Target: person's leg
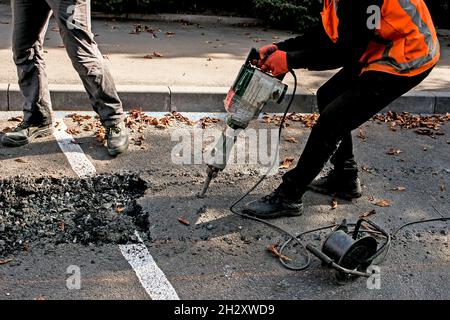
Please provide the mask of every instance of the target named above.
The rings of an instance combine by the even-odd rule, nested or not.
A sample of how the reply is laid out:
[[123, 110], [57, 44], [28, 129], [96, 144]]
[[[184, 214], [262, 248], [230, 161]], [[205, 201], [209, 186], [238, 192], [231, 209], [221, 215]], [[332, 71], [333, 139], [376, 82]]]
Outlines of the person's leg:
[[285, 174], [280, 188], [288, 197], [301, 198], [305, 191], [307, 186], [320, 172], [328, 160], [335, 152], [338, 144], [345, 135], [369, 120], [378, 112], [382, 110], [399, 97], [421, 83], [428, 75], [430, 71], [414, 77], [404, 77], [378, 72], [368, 72], [362, 75], [358, 81], [354, 82], [350, 88], [326, 107], [317, 124], [313, 129], [296, 168]]
[[94, 39], [94, 36], [91, 31], [90, 0], [46, 0], [53, 11], [58, 24], [63, 42], [74, 67], [78, 73], [93, 105], [94, 110], [98, 113], [103, 124], [107, 128], [108, 150], [112, 156], [125, 152], [128, 147], [128, 136], [124, 124], [124, 113], [121, 101], [118, 95], [113, 78]]
[[49, 19], [51, 12], [45, 0], [12, 0], [13, 24], [13, 33], [12, 42], [13, 58], [17, 67], [18, 77], [18, 82], [22, 93], [25, 99], [24, 109], [24, 121], [39, 125], [52, 123], [52, 113], [50, 95], [48, 88], [48, 83], [43, 56], [43, 45]]
[[[309, 190], [323, 194], [332, 195], [349, 200], [362, 196], [361, 184], [358, 175], [358, 168], [354, 158], [353, 149], [352, 133], [349, 131], [344, 136], [340, 142], [338, 147], [331, 159], [334, 168], [325, 175], [311, 183], [308, 187]], [[359, 76], [359, 72], [349, 68], [343, 68], [333, 77], [320, 88], [317, 93], [317, 100], [319, 112], [323, 113], [328, 105], [352, 86], [352, 83], [358, 80]]]
[[326, 107], [316, 125], [312, 130], [310, 136], [296, 168], [285, 174], [281, 185], [272, 195], [246, 205], [244, 209], [247, 213], [263, 218], [270, 218], [294, 214], [290, 207], [293, 203], [300, 204], [302, 196], [306, 192], [307, 187], [320, 172], [336, 150], [339, 143], [345, 135], [360, 126], [399, 97], [413, 88], [425, 79], [431, 71], [428, 71], [420, 75], [411, 78], [376, 72], [368, 72], [364, 74], [347, 90]]
[[[334, 100], [348, 89], [352, 85], [350, 84], [358, 79], [358, 73], [348, 68], [343, 68], [334, 76], [321, 87], [319, 89], [317, 93], [317, 104], [320, 113], [324, 112], [325, 108]], [[341, 141], [338, 148], [332, 157], [331, 162], [338, 171], [357, 171], [357, 165], [354, 158], [352, 136], [351, 132], [348, 132]]]
[[12, 42], [13, 58], [17, 67], [18, 77], [18, 83], [22, 94], [25, 100], [23, 107], [24, 121], [11, 132], [4, 135], [1, 142], [4, 146], [11, 147], [17, 147], [25, 145], [31, 142], [36, 138], [50, 135], [52, 132], [52, 113], [51, 102], [44, 62], [43, 57], [43, 44], [50, 14], [50, 9], [44, 0], [12, 0], [13, 24], [13, 33]]

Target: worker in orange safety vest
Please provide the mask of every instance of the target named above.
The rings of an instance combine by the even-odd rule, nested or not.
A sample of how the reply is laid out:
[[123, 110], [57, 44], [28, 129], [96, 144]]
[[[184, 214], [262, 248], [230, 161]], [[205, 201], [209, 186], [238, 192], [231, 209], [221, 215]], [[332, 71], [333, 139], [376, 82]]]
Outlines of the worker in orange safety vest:
[[[307, 190], [340, 197], [349, 200], [362, 197], [361, 184], [358, 175], [358, 167], [353, 154], [352, 132], [405, 93], [411, 90], [425, 79], [439, 60], [440, 50], [437, 34], [427, 7], [424, 0], [323, 0], [322, 25], [302, 36], [260, 48], [260, 60], [254, 62], [263, 70], [277, 76], [285, 74], [292, 69], [303, 68], [311, 70], [327, 70], [342, 68], [317, 91], [317, 100], [320, 118], [312, 130], [308, 141], [296, 167], [284, 175], [282, 184], [271, 194], [248, 204], [244, 208], [247, 213], [263, 219], [301, 215], [304, 209], [302, 198]], [[334, 168], [322, 178], [315, 180], [330, 159]]]

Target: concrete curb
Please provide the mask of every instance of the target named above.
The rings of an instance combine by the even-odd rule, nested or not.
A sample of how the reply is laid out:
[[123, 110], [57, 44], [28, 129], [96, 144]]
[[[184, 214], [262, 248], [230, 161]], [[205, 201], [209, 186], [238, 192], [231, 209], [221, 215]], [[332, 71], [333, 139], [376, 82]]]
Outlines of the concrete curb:
[[194, 24], [209, 25], [213, 24], [230, 25], [230, 26], [237, 25], [262, 25], [264, 24], [262, 20], [254, 18], [218, 16], [206, 15], [169, 14], [141, 14], [137, 13], [115, 14], [111, 14], [99, 12], [92, 12], [92, 18], [97, 19], [135, 20], [142, 21], [165, 22], [186, 22]]
[[[138, 108], [144, 111], [161, 112], [177, 111], [182, 112], [223, 112], [223, 101], [229, 88], [223, 87], [179, 87], [124, 85], [117, 87], [126, 110]], [[408, 112], [418, 114], [441, 114], [450, 113], [450, 92], [412, 91], [397, 100], [383, 111]], [[82, 86], [78, 85], [52, 85], [50, 87], [54, 111], [91, 111], [91, 104]], [[23, 103], [23, 98], [17, 85], [0, 84], [0, 111], [21, 111]], [[317, 111], [315, 95], [309, 91], [298, 89], [291, 111], [301, 113], [311, 113]], [[269, 104], [265, 110], [272, 113], [281, 113], [286, 101], [280, 106], [274, 103]]]

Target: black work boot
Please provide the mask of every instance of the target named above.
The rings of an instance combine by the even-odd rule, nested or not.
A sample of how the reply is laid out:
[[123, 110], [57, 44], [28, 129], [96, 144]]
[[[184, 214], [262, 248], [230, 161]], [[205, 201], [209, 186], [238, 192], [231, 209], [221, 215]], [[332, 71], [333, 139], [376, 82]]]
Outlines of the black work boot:
[[122, 120], [121, 122], [112, 126], [106, 126], [107, 144], [108, 153], [114, 157], [127, 151], [129, 146], [129, 138], [125, 124]]
[[51, 123], [49, 124], [37, 125], [26, 122], [22, 122], [11, 132], [5, 134], [2, 138], [2, 145], [8, 147], [18, 147], [26, 145], [30, 143], [37, 138], [49, 136], [53, 133], [53, 128]]
[[255, 201], [249, 203], [244, 206], [244, 213], [263, 219], [270, 219], [277, 218], [285, 216], [298, 216], [302, 215], [304, 207], [301, 199], [297, 200], [288, 199], [286, 196], [284, 196], [278, 189], [271, 194], [262, 198], [262, 199]]
[[315, 192], [327, 195], [335, 196], [345, 200], [350, 200], [362, 197], [362, 190], [360, 181], [356, 170], [341, 170], [339, 171], [335, 169], [329, 172], [326, 176], [316, 180], [307, 187], [311, 190]]

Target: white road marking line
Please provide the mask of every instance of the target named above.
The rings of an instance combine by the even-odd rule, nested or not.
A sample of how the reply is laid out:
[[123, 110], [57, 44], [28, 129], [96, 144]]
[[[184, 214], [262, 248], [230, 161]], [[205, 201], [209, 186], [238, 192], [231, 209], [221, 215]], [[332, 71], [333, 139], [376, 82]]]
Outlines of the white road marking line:
[[80, 146], [76, 144], [74, 139], [71, 135], [66, 132], [67, 127], [62, 119], [58, 119], [55, 126], [54, 135], [59, 146], [68, 160], [72, 168], [76, 174], [80, 177], [85, 177], [93, 175], [96, 173], [96, 169], [86, 156]]
[[[140, 243], [131, 245], [123, 245], [119, 246], [120, 251], [133, 269], [143, 287], [152, 300], [179, 300], [177, 293], [161, 269], [157, 265], [137, 231], [135, 231]], [[58, 118], [54, 134], [57, 142], [60, 148], [67, 158], [74, 172], [80, 177], [87, 177], [96, 173], [96, 169], [86, 156], [80, 146], [74, 143], [74, 138], [66, 132], [67, 128], [62, 118]]]
[[[132, 267], [145, 290], [153, 300], [180, 300], [175, 290], [162, 271], [157, 265], [147, 248], [142, 242], [141, 244], [127, 245], [123, 245], [119, 246], [123, 255]], [[142, 241], [136, 231], [136, 233], [141, 243]]]

